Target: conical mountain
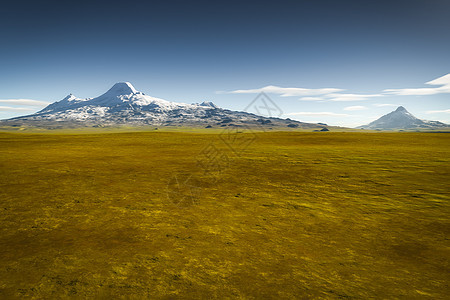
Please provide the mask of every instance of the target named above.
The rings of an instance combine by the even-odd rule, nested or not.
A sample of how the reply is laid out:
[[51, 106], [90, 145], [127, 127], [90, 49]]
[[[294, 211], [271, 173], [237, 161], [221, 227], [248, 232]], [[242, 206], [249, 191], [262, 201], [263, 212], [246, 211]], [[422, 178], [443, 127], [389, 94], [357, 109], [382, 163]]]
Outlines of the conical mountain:
[[426, 129], [426, 128], [430, 129], [438, 127], [447, 127], [449, 126], [438, 121], [428, 121], [417, 118], [409, 112], [402, 106], [399, 106], [396, 110], [389, 113], [372, 122], [367, 125], [361, 126], [357, 128], [363, 129], [382, 130], [397, 130], [401, 129], [405, 130], [412, 129]]

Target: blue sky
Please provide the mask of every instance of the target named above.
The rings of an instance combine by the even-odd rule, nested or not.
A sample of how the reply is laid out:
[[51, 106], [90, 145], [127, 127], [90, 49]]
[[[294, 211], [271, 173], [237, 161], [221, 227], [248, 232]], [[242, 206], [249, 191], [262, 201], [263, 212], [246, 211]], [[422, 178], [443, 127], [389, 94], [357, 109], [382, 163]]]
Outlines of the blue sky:
[[401, 104], [417, 117], [450, 123], [450, 79], [444, 76], [450, 73], [450, 0], [409, 0], [373, 1], [369, 0], [341, 1], [310, 0], [306, 1], [222, 1], [162, 1], [154, 2], [74, 1], [68, 4], [55, 1], [26, 1], [3, 4], [0, 16], [0, 119], [36, 112], [47, 102], [59, 101], [70, 93], [82, 98], [99, 96], [118, 81], [129, 81], [139, 90], [153, 96], [172, 101], [192, 103], [207, 100], [225, 108], [242, 110], [253, 100], [261, 89], [282, 109], [285, 117], [308, 122], [323, 122], [334, 125], [353, 126], [366, 124]]

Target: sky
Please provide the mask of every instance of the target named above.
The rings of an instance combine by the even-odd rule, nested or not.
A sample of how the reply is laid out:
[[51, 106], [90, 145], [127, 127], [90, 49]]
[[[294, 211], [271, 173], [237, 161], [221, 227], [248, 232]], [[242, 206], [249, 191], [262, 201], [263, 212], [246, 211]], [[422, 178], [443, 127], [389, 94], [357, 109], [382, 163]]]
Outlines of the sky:
[[450, 122], [450, 0], [362, 0], [232, 1], [72, 1], [26, 1], [4, 1], [0, 10], [0, 119], [33, 113], [41, 109], [48, 103], [61, 100], [70, 93], [82, 98], [95, 97], [105, 92], [116, 82], [129, 81], [138, 90], [152, 96], [176, 102], [190, 103], [210, 101], [226, 109], [244, 110], [262, 90], [280, 109], [283, 117], [308, 122], [317, 122], [350, 127], [366, 124], [402, 105], [418, 118]]

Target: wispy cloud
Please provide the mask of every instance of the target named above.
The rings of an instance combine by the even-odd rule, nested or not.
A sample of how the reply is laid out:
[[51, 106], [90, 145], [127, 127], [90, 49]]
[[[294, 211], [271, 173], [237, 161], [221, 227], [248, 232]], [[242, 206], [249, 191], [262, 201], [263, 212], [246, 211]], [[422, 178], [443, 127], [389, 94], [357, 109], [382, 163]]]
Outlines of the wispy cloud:
[[367, 109], [367, 107], [363, 106], [347, 106], [349, 107], [345, 107], [344, 110], [349, 111], [358, 111]]
[[429, 111], [425, 112], [428, 114], [437, 113], [450, 113], [450, 109], [445, 109], [447, 110], [439, 110]]
[[298, 100], [307, 101], [322, 101], [327, 100], [321, 97], [303, 97]]
[[384, 90], [385, 93], [395, 95], [402, 95], [400, 96], [409, 95], [415, 95], [419, 96], [428, 95], [432, 95], [446, 93], [450, 93], [450, 73], [434, 80], [424, 83], [428, 85], [440, 86], [441, 87], [425, 88], [417, 88], [395, 89], [388, 89]]
[[[262, 92], [280, 95], [282, 97], [287, 97], [302, 96], [298, 100], [307, 101], [356, 101], [367, 100], [374, 97], [381, 97], [385, 95], [381, 94], [363, 94], [343, 93], [339, 93], [345, 90], [344, 89], [332, 88], [309, 89], [307, 88], [292, 88], [294, 87], [287, 88], [275, 86], [271, 86], [273, 85], [257, 89], [245, 89], [230, 91], [225, 93], [236, 94], [247, 94], [260, 93]], [[216, 92], [219, 93], [224, 93], [222, 92]]]
[[[389, 89], [386, 89], [379, 93], [370, 94], [342, 93], [345, 89], [333, 88], [323, 88], [315, 89], [291, 87], [282, 87], [271, 85], [256, 89], [243, 89], [225, 92], [218, 92], [216, 93], [239, 94], [254, 94], [263, 92], [273, 94], [279, 95], [282, 97], [296, 97], [300, 96], [299, 100], [304, 101], [316, 101], [321, 102], [332, 101], [336, 102], [363, 101], [374, 98], [390, 96], [417, 95], [430, 95], [446, 93], [450, 93], [450, 74], [448, 74], [425, 83], [437, 87], [421, 88]], [[393, 106], [394, 108], [398, 104], [378, 103], [373, 105], [377, 107]]]
[[0, 103], [4, 104], [15, 105], [31, 106], [42, 107], [46, 106], [50, 104], [49, 102], [35, 100], [29, 99], [0, 99]]
[[343, 114], [331, 112], [295, 112], [291, 113], [288, 113], [284, 115], [293, 116], [350, 116], [347, 114]]
[[385, 95], [379, 94], [346, 94], [332, 93], [325, 96], [330, 100], [328, 101], [358, 101], [367, 100], [370, 98], [377, 97], [381, 97]]
[[399, 106], [398, 104], [394, 104], [382, 103], [377, 103], [372, 105], [375, 105], [373, 106], [380, 107], [395, 107]]
[[328, 93], [330, 94], [326, 94], [319, 96], [321, 97], [303, 97], [298, 100], [307, 101], [334, 101], [338, 102], [343, 101], [360, 101], [367, 100], [374, 97], [381, 97], [385, 95], [381, 94], [358, 94], [344, 93], [346, 94], [340, 93]]
[[277, 94], [283, 97], [300, 96], [308, 96], [323, 95], [343, 91], [342, 89], [332, 88], [309, 89], [307, 88], [287, 88], [275, 86], [270, 85], [262, 88], [256, 89], [244, 89], [231, 91], [226, 93], [237, 94], [254, 94], [264, 92], [266, 93]]
[[30, 108], [18, 107], [14, 107], [0, 106], [0, 111], [11, 111], [15, 112], [14, 111], [18, 112], [25, 111], [34, 111], [37, 109]]

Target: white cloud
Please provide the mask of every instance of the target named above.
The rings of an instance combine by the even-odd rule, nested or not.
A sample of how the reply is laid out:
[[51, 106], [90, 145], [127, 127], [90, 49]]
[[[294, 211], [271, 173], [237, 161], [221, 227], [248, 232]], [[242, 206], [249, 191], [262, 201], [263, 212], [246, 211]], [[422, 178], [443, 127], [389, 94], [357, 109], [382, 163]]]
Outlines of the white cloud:
[[418, 88], [396, 89], [388, 89], [384, 90], [385, 93], [395, 95], [402, 95], [400, 96], [409, 95], [415, 95], [419, 96], [428, 95], [432, 95], [446, 93], [450, 93], [450, 73], [448, 74], [428, 82], [425, 84], [439, 86], [441, 87], [425, 88]]
[[[291, 87], [287, 88], [271, 85], [256, 89], [244, 89], [225, 92], [220, 91], [215, 93], [242, 94], [251, 94], [264, 92], [267, 93], [280, 95], [282, 97], [287, 97], [300, 96], [299, 100], [304, 101], [343, 101], [361, 101], [368, 100], [372, 98], [389, 96], [390, 95], [431, 95], [445, 93], [450, 93], [450, 73], [448, 74], [425, 83], [428, 85], [438, 86], [437, 87], [421, 88], [391, 89], [385, 89], [382, 93], [370, 94], [364, 94], [342, 93], [345, 89], [331, 88], [321, 88], [317, 89], [299, 88]], [[390, 106], [398, 106], [395, 104], [375, 104], [373, 105], [379, 107]]]
[[0, 106], [0, 111], [19, 111], [17, 112], [24, 111], [34, 111], [37, 109], [30, 108], [18, 107], [14, 107]]
[[348, 94], [334, 93], [328, 93], [330, 94], [325, 94], [320, 97], [303, 97], [298, 100], [307, 101], [343, 101], [358, 101], [367, 100], [370, 98], [377, 97], [381, 97], [385, 95], [381, 94], [354, 94], [346, 93]]
[[[283, 97], [302, 96], [299, 100], [304, 101], [356, 101], [367, 100], [374, 97], [381, 97], [385, 95], [381, 94], [352, 94], [350, 93], [342, 94], [338, 92], [344, 91], [343, 89], [331, 88], [312, 89], [300, 88], [286, 88], [274, 86], [268, 86], [258, 89], [254, 89], [238, 90], [227, 92], [233, 94], [259, 93], [263, 92], [268, 93], [277, 94]], [[218, 93], [223, 93], [221, 92], [215, 92]]]
[[450, 109], [445, 109], [447, 110], [441, 110], [429, 111], [425, 112], [428, 114], [437, 113], [450, 113]]
[[364, 106], [347, 106], [349, 107], [345, 107], [344, 110], [349, 111], [355, 111], [364, 110], [368, 108]]
[[325, 96], [329, 98], [328, 100], [331, 101], [357, 101], [368, 100], [369, 98], [385, 96], [381, 94], [346, 94], [332, 93]]
[[387, 104], [381, 103], [372, 104], [375, 105], [373, 106], [380, 107], [396, 107], [401, 105], [395, 104]]
[[29, 99], [0, 99], [0, 103], [4, 104], [17, 105], [32, 106], [41, 107], [49, 105], [51, 103], [47, 102]]
[[307, 101], [321, 101], [325, 100], [324, 98], [320, 97], [303, 97], [298, 100]]
[[448, 74], [443, 76], [428, 82], [426, 84], [432, 85], [436, 85], [449, 86], [450, 84], [450, 73]]
[[433, 95], [437, 94], [450, 92], [450, 90], [446, 90], [442, 88], [413, 88], [409, 89], [387, 89], [383, 91], [389, 94], [403, 96], [418, 96]]
[[331, 112], [294, 112], [292, 113], [288, 113], [284, 115], [293, 116], [350, 116], [347, 114], [342, 114]]
[[264, 92], [267, 93], [277, 94], [283, 97], [298, 96], [308, 96], [323, 95], [343, 91], [342, 89], [332, 88], [311, 89], [303, 88], [286, 88], [270, 85], [272, 86], [267, 86], [262, 88], [256, 89], [244, 89], [227, 92], [233, 94], [251, 94]]

